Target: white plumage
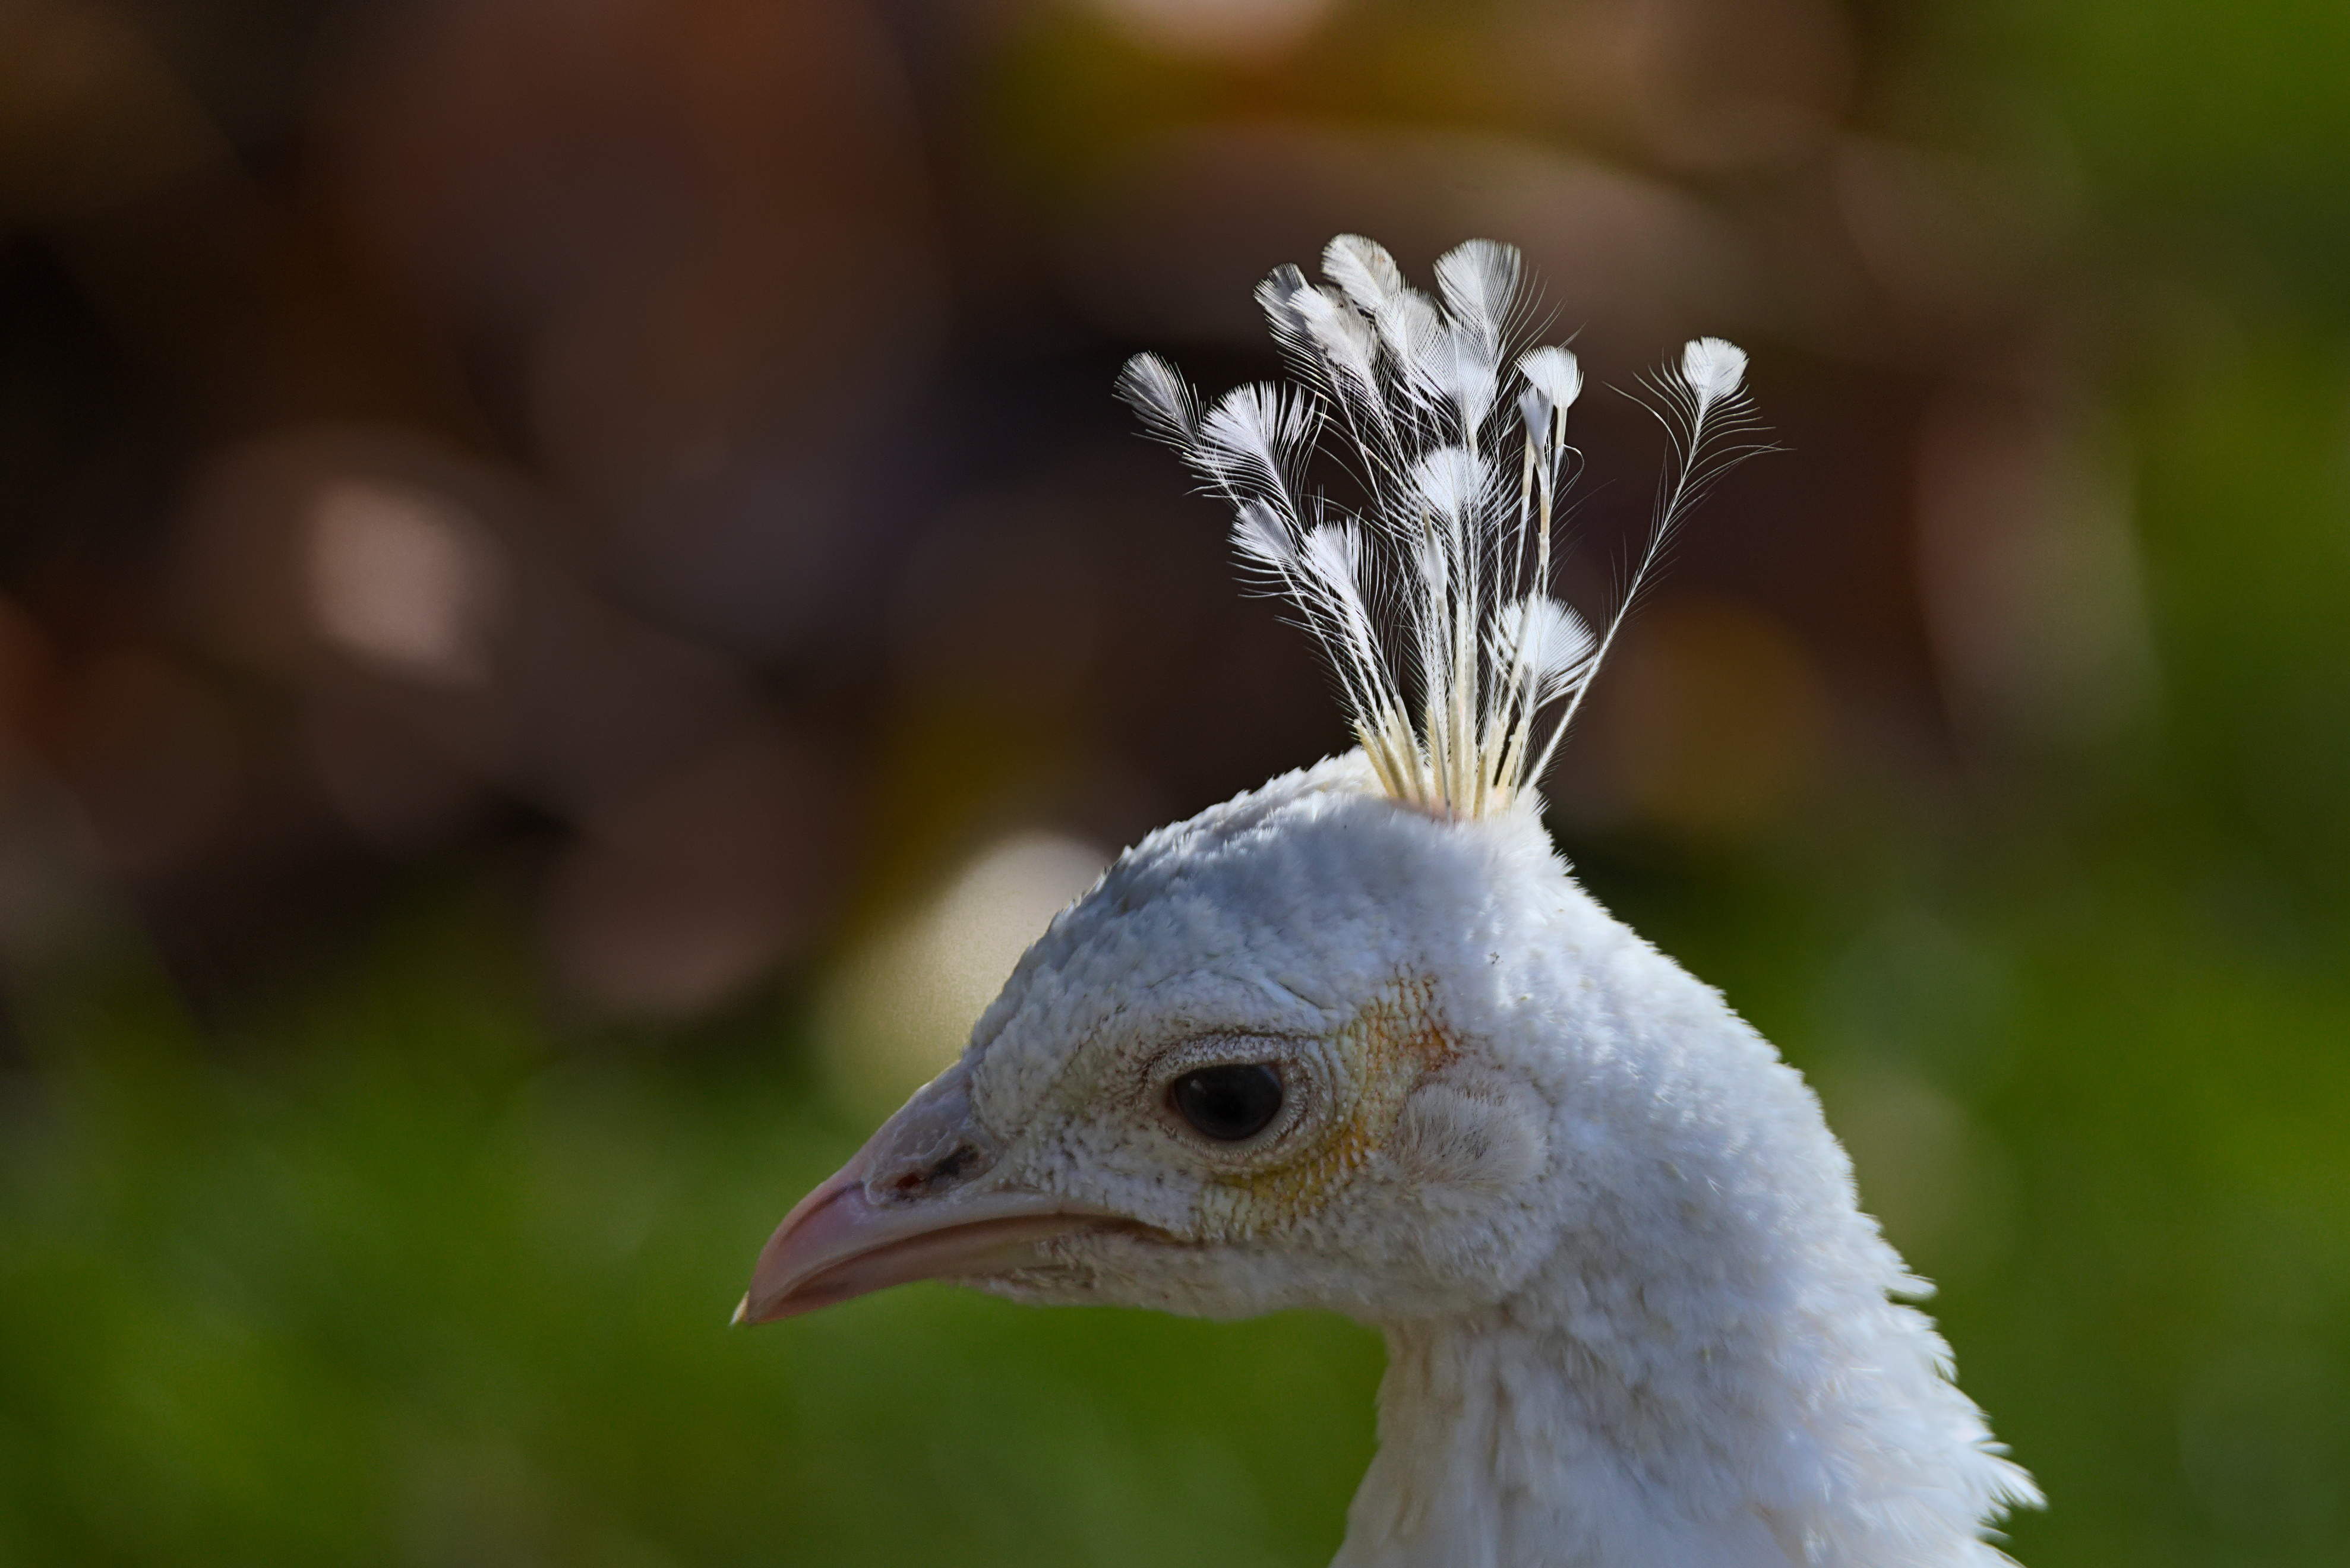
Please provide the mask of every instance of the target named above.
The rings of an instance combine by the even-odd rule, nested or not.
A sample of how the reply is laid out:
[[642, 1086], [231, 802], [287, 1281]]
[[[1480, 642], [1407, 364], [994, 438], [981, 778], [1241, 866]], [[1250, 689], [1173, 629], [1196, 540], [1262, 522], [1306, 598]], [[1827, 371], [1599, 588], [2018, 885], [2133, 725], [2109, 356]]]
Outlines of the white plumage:
[[[1565, 429], [1583, 381], [1575, 356], [1560, 346], [1509, 355], [1523, 268], [1514, 249], [1475, 240], [1447, 254], [1436, 266], [1442, 305], [1409, 286], [1385, 250], [1350, 234], [1326, 247], [1323, 286], [1284, 266], [1261, 286], [1257, 297], [1303, 385], [1239, 387], [1205, 410], [1175, 370], [1154, 354], [1136, 357], [1118, 386], [1151, 432], [1175, 447], [1207, 486], [1234, 507], [1234, 546], [1243, 563], [1294, 602], [1328, 655], [1362, 749], [1387, 794], [1457, 817], [1503, 807], [1547, 765], [1551, 746], [1535, 749], [1533, 731], [1544, 710], [1564, 701], [1554, 745], [1671, 528], [1728, 465], [1754, 452], [1742, 351], [1716, 337], [1690, 342], [1678, 368], [1653, 383], [1675, 450], [1648, 545], [1616, 617], [1596, 639], [1549, 591], [1556, 505], [1575, 457]], [[1308, 461], [1329, 422], [1343, 427], [1367, 504], [1353, 510], [1306, 485]], [[1388, 618], [1401, 625], [1400, 658], [1388, 651], [1378, 630]]]
[[[1612, 919], [1575, 885], [1543, 830], [1535, 784], [1623, 617], [1595, 630], [1549, 594], [1555, 510], [1574, 462], [1565, 425], [1582, 378], [1563, 348], [1509, 356], [1522, 269], [1515, 251], [1473, 241], [1438, 264], [1440, 303], [1409, 288], [1386, 251], [1348, 235], [1325, 253], [1325, 287], [1285, 267], [1259, 294], [1306, 388], [1243, 388], [1205, 409], [1163, 360], [1138, 358], [1120, 391], [1233, 509], [1239, 556], [1288, 595], [1329, 656], [1361, 750], [1282, 778], [1135, 846], [1029, 950], [961, 1058], [785, 1220], [761, 1256], [742, 1316], [783, 1317], [905, 1280], [942, 1275], [1030, 1302], [1113, 1302], [1223, 1318], [1299, 1305], [1341, 1310], [1386, 1332], [1378, 1454], [1353, 1505], [1337, 1568], [1978, 1568], [2004, 1561], [1981, 1535], [2001, 1510], [2037, 1499], [1950, 1377], [1948, 1351], [1924, 1315], [1894, 1299], [1925, 1293], [1856, 1204], [1848, 1163], [1800, 1077], [1715, 994]], [[1703, 337], [1653, 385], [1677, 445], [1635, 589], [1675, 521], [1748, 446], [1743, 353]], [[1345, 431], [1368, 504], [1350, 511], [1309, 486], [1312, 446], [1330, 425]]]

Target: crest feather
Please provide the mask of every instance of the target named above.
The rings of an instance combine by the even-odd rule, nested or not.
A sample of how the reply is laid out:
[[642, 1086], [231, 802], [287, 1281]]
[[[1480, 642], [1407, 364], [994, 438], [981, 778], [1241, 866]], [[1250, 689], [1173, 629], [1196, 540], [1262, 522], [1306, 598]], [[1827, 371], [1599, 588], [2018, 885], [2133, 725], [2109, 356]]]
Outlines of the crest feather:
[[1196, 402], [1190, 388], [1171, 364], [1153, 352], [1135, 355], [1123, 369], [1115, 387], [1118, 396], [1135, 409], [1151, 435], [1176, 444], [1188, 442], [1196, 437], [1198, 419]]
[[1517, 367], [1531, 387], [1541, 393], [1554, 409], [1563, 410], [1574, 405], [1582, 389], [1582, 376], [1575, 355], [1562, 347], [1547, 346], [1532, 350], [1520, 358]]
[[[1695, 339], [1645, 384], [1671, 448], [1650, 529], [1622, 602], [1598, 629], [1550, 593], [1557, 508], [1575, 467], [1565, 423], [1584, 385], [1576, 358], [1561, 345], [1514, 352], [1511, 341], [1524, 272], [1514, 247], [1472, 239], [1438, 261], [1436, 298], [1410, 286], [1387, 251], [1363, 236], [1340, 234], [1323, 252], [1324, 286], [1293, 265], [1276, 269], [1256, 290], [1274, 336], [1304, 384], [1242, 386], [1207, 409], [1164, 358], [1138, 355], [1118, 377], [1118, 392], [1235, 511], [1232, 542], [1244, 567], [1289, 599], [1324, 649], [1365, 753], [1388, 794], [1441, 816], [1473, 817], [1502, 809], [1537, 785], [1671, 531], [1730, 467], [1758, 452], [1743, 351], [1718, 337]], [[1365, 495], [1358, 510], [1306, 489], [1306, 470], [1326, 426], [1345, 431]], [[1513, 363], [1521, 387], [1503, 397], [1502, 369]], [[1383, 608], [1401, 632], [1383, 631]]]
[[1386, 248], [1360, 235], [1343, 234], [1334, 237], [1324, 249], [1323, 272], [1362, 311], [1374, 315], [1406, 286], [1403, 275]]
[[1443, 301], [1458, 329], [1471, 336], [1486, 358], [1498, 363], [1521, 274], [1521, 258], [1515, 248], [1486, 240], [1471, 240], [1440, 258], [1436, 269]]

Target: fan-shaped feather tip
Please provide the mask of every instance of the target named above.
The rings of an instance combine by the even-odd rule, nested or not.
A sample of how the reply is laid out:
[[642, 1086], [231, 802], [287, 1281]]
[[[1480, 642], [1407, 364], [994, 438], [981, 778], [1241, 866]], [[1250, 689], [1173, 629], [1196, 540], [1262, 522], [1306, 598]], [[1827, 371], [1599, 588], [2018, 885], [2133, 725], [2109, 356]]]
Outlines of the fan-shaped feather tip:
[[1721, 337], [1702, 337], [1685, 344], [1681, 360], [1681, 379], [1702, 408], [1737, 393], [1743, 380], [1748, 362], [1746, 352]]
[[[1747, 430], [1743, 351], [1718, 337], [1694, 339], [1664, 378], [1678, 421], [1674, 459], [1653, 531], [1617, 611], [1597, 631], [1547, 591], [1558, 500], [1574, 475], [1565, 425], [1585, 381], [1575, 354], [1557, 345], [1513, 355], [1509, 341], [1524, 275], [1518, 252], [1493, 241], [1470, 240], [1438, 261], [1436, 298], [1410, 286], [1387, 250], [1359, 235], [1340, 234], [1324, 249], [1322, 286], [1291, 265], [1275, 269], [1256, 290], [1274, 334], [1305, 385], [1243, 385], [1202, 408], [1176, 370], [1158, 355], [1138, 355], [1118, 377], [1118, 392], [1235, 511], [1232, 543], [1244, 566], [1291, 601], [1326, 652], [1367, 755], [1388, 794], [1442, 816], [1476, 816], [1499, 808], [1538, 782], [1673, 524], [1728, 465], [1758, 447], [1722, 450], [1723, 435]], [[1349, 466], [1366, 493], [1352, 507], [1308, 487], [1308, 467], [1324, 428], [1336, 424], [1355, 446]], [[1523, 386], [1515, 398], [1501, 397], [1501, 368], [1513, 363]], [[1539, 741], [1536, 721], [1559, 701], [1565, 704]]]

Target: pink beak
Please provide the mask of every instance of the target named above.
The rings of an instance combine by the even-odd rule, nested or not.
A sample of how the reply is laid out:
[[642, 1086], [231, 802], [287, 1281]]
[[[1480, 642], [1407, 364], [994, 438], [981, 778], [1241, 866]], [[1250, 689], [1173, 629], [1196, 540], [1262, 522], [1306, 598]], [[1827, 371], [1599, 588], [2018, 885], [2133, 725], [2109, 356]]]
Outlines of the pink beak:
[[928, 1090], [881, 1128], [847, 1165], [795, 1204], [760, 1252], [749, 1291], [733, 1314], [736, 1324], [759, 1324], [800, 1314], [895, 1285], [925, 1279], [983, 1279], [1054, 1262], [1045, 1244], [1055, 1239], [1106, 1231], [1142, 1229], [1130, 1220], [1040, 1193], [980, 1179], [931, 1191], [926, 1183], [901, 1199], [890, 1191], [908, 1165], [899, 1149], [940, 1147], [941, 1124], [954, 1125], [956, 1107], [932, 1100]]
[[1059, 1237], [1126, 1227], [1112, 1217], [1073, 1212], [1040, 1198], [1007, 1195], [938, 1203], [935, 1212], [918, 1202], [905, 1210], [875, 1206], [853, 1165], [821, 1184], [798, 1203], [763, 1248], [749, 1291], [735, 1312], [735, 1323], [755, 1324], [804, 1314], [899, 1284], [931, 1278], [983, 1278], [1051, 1262], [1038, 1243]]

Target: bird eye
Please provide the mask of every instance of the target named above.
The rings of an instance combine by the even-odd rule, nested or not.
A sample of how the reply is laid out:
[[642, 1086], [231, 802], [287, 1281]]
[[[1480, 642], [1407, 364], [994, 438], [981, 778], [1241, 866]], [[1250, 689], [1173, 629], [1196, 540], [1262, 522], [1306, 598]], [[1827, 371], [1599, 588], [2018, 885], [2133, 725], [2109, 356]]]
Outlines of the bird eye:
[[1190, 1126], [1205, 1137], [1221, 1142], [1237, 1142], [1261, 1132], [1281, 1112], [1284, 1085], [1275, 1068], [1266, 1064], [1227, 1064], [1198, 1069], [1175, 1080], [1170, 1090], [1170, 1103]]

